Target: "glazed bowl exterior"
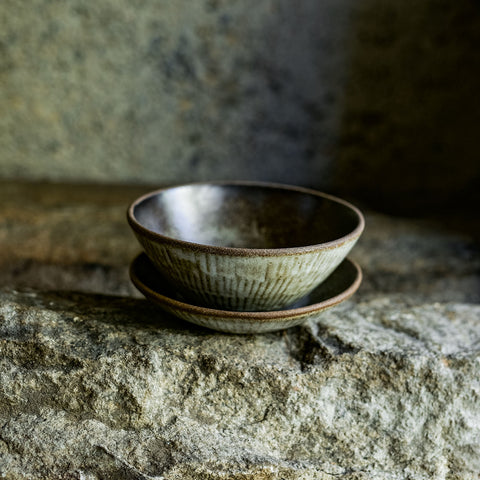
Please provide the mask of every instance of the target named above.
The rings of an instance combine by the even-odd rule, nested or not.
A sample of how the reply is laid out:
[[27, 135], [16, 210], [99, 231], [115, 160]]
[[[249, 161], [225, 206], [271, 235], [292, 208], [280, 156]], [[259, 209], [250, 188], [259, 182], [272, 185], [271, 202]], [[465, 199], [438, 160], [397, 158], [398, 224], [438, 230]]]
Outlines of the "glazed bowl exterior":
[[222, 332], [243, 334], [262, 333], [280, 330], [298, 325], [310, 319], [316, 319], [322, 312], [338, 305], [348, 299], [354, 294], [361, 284], [362, 276], [361, 268], [353, 261], [346, 258], [327, 279], [310, 294], [288, 309], [282, 310], [252, 312], [224, 310], [215, 309], [189, 304], [177, 298], [176, 292], [171, 290], [168, 281], [159, 276], [151, 262], [145, 254], [141, 253], [132, 262], [130, 266], [130, 277], [134, 285], [147, 298], [165, 311], [185, 321]]
[[190, 184], [158, 190], [144, 195], [132, 203], [127, 212], [128, 221], [142, 247], [161, 275], [188, 301], [209, 307], [240, 311], [261, 311], [281, 309], [294, 303], [309, 293], [331, 274], [349, 253], [364, 229], [364, 220], [360, 211], [351, 204], [335, 197], [305, 188], [258, 182], [220, 182]]

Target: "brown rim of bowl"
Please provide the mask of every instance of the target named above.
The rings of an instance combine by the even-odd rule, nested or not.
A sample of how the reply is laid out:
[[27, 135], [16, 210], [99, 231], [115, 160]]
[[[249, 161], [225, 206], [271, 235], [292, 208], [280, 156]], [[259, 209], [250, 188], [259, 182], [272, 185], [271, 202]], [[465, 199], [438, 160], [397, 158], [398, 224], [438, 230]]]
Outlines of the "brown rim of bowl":
[[[359, 237], [363, 231], [365, 226], [364, 216], [359, 209], [350, 203], [338, 197], [311, 189], [303, 187], [266, 182], [246, 181], [219, 181], [217, 182], [199, 182], [177, 185], [163, 188], [144, 194], [131, 203], [127, 211], [127, 220], [133, 230], [154, 240], [159, 240], [163, 243], [206, 253], [234, 256], [277, 256], [303, 254], [319, 250], [326, 250], [338, 247], [347, 242]], [[191, 186], [255, 186], [299, 192], [324, 198], [344, 206], [355, 212], [358, 218], [358, 223], [355, 229], [343, 237], [327, 242], [299, 247], [287, 247], [270, 249], [248, 248], [217, 246], [192, 242], [173, 238], [151, 230], [145, 227], [137, 221], [134, 215], [134, 210], [141, 202], [162, 192], [176, 188]]]
[[147, 297], [152, 297], [160, 303], [192, 314], [207, 315], [214, 317], [237, 319], [247, 319], [259, 321], [272, 321], [278, 319], [283, 319], [290, 318], [323, 310], [327, 308], [332, 307], [346, 300], [356, 292], [362, 281], [363, 275], [360, 266], [354, 261], [348, 258], [344, 260], [349, 262], [355, 267], [356, 271], [355, 279], [349, 287], [341, 293], [322, 302], [317, 303], [301, 307], [284, 310], [260, 311], [241, 311], [223, 310], [194, 305], [183, 302], [167, 296], [153, 290], [146, 285], [139, 279], [134, 270], [135, 264], [141, 256], [147, 256], [142, 252], [136, 256], [134, 260], [130, 263], [129, 274], [131, 279], [136, 288]]

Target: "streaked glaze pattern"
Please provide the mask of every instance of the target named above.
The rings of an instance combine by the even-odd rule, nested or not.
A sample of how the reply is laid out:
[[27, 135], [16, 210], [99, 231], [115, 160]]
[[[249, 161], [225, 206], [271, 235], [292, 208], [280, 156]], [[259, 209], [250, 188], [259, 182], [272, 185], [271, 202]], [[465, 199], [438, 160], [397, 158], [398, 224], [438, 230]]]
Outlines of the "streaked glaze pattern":
[[307, 320], [315, 317], [325, 310], [331, 308], [348, 299], [357, 290], [361, 283], [362, 275], [360, 267], [348, 258], [343, 261], [326, 280], [311, 293], [289, 309], [251, 312], [214, 309], [188, 303], [178, 296], [169, 280], [162, 279], [157, 273], [152, 263], [145, 253], [141, 253], [133, 260], [130, 266], [130, 276], [133, 283], [146, 297], [164, 310], [185, 321], [216, 330], [231, 333], [260, 333], [284, 329], [297, 325]]
[[317, 287], [340, 263], [348, 254], [358, 239], [353, 239], [333, 248], [298, 254], [262, 257], [258, 256], [235, 257], [210, 253], [168, 245], [159, 244], [141, 235], [136, 236], [147, 254], [161, 274], [165, 276], [186, 299], [198, 304], [232, 310], [246, 311], [279, 309], [294, 303]]

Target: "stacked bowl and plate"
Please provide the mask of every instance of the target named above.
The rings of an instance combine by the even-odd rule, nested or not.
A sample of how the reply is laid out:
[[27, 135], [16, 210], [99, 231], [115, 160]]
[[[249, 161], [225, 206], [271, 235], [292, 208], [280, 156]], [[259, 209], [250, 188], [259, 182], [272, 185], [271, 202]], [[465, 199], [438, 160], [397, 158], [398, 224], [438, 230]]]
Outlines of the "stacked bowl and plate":
[[215, 182], [190, 184], [161, 189], [142, 196], [133, 202], [127, 212], [128, 221], [143, 249], [130, 265], [130, 275], [133, 283], [144, 295], [166, 311], [184, 320], [220, 331], [235, 333], [256, 333], [284, 329], [301, 323], [349, 298], [359, 287], [362, 277], [360, 266], [346, 257], [364, 230], [364, 217], [358, 209], [342, 199], [306, 188], [259, 182]]

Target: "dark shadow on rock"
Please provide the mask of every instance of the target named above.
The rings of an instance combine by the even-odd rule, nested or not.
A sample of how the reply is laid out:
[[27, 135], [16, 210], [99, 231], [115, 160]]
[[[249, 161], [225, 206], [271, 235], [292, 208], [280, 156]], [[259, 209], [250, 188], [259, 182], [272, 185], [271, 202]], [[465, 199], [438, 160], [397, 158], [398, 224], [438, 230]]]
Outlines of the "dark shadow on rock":
[[190, 324], [167, 313], [146, 300], [128, 297], [71, 291], [49, 291], [45, 292], [35, 292], [35, 304], [40, 303], [50, 310], [61, 312], [69, 312], [73, 315], [84, 316], [86, 321], [102, 322], [122, 326], [146, 329], [170, 330], [191, 332], [197, 335], [209, 334], [213, 332], [195, 325]]
[[423, 0], [415, 2], [385, 2], [381, 0], [363, 0], [357, 5], [352, 25], [351, 48], [334, 179], [335, 191], [364, 201], [372, 208], [390, 213], [441, 215], [448, 212], [475, 212], [480, 202], [480, 163], [478, 159], [478, 139], [480, 119], [480, 3], [469, 0], [454, 2], [443, 0]]
[[338, 362], [343, 355], [355, 355], [360, 349], [354, 345], [346, 342], [329, 327], [323, 326], [320, 321], [314, 334], [310, 325], [301, 325], [295, 328], [286, 330], [283, 334], [289, 353], [293, 359], [299, 362], [302, 371], [308, 370], [308, 368], [315, 365], [324, 368], [329, 368], [333, 363]]

